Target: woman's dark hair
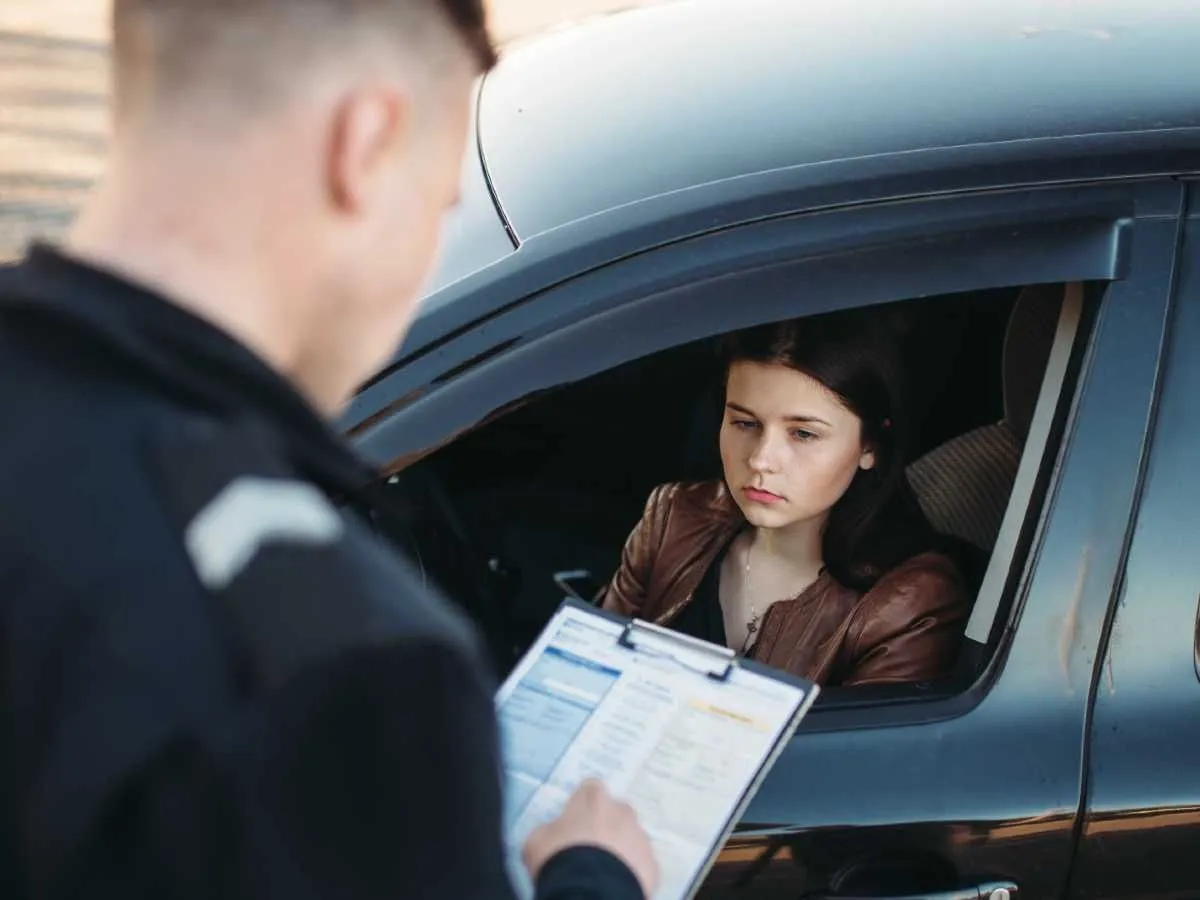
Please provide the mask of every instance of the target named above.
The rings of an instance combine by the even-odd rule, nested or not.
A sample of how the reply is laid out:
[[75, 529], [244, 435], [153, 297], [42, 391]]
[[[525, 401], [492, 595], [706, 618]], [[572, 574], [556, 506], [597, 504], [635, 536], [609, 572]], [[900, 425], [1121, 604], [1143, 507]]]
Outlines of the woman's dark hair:
[[756, 327], [725, 336], [719, 344], [726, 375], [734, 362], [744, 361], [782, 365], [812, 377], [834, 393], [847, 408], [862, 420], [863, 442], [875, 450], [875, 464], [870, 470], [859, 470], [847, 491], [831, 510], [823, 537], [823, 557], [826, 568], [840, 583], [857, 590], [866, 590], [895, 565], [918, 553], [935, 548], [939, 540], [919, 509], [904, 475], [915, 423], [897, 336], [870, 311], [829, 314]]

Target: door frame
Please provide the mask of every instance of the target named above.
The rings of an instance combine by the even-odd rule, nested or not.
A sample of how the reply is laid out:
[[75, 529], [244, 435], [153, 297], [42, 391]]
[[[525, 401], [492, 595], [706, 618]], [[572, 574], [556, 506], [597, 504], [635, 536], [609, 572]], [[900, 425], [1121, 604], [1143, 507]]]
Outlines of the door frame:
[[1108, 639], [1097, 673], [1089, 735], [1087, 798], [1078, 853], [1072, 875], [1072, 897], [1181, 897], [1200, 884], [1200, 861], [1193, 852], [1200, 835], [1200, 792], [1192, 775], [1200, 758], [1200, 660], [1198, 595], [1200, 591], [1200, 558], [1197, 554], [1195, 517], [1200, 506], [1200, 479], [1194, 458], [1200, 409], [1200, 358], [1195, 351], [1200, 331], [1200, 182], [1190, 184], [1189, 211], [1179, 230], [1180, 253], [1177, 281], [1150, 449], [1145, 460], [1145, 483], [1131, 537], [1119, 600], [1112, 610]]

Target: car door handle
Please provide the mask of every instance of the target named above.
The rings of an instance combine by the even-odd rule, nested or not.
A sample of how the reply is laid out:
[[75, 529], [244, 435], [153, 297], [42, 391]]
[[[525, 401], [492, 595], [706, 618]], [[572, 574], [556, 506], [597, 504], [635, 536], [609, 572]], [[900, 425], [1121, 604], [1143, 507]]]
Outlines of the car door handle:
[[875, 895], [871, 897], [855, 897], [841, 894], [825, 895], [821, 900], [1017, 900], [1019, 893], [1017, 885], [1011, 882], [990, 882], [958, 890], [900, 895]]

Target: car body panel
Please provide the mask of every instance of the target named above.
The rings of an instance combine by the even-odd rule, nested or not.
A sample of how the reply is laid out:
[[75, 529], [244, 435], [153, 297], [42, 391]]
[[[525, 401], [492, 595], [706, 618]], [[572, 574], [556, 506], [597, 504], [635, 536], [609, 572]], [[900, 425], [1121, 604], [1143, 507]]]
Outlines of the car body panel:
[[739, 0], [735, 13], [726, 0], [688, 0], [617, 14], [583, 28], [568, 29], [508, 53], [485, 84], [479, 122], [486, 162], [501, 205], [521, 240], [598, 213], [663, 194], [772, 170], [1032, 140], [1200, 127], [1194, 84], [1200, 81], [1200, 62], [1193, 51], [1200, 10], [1188, 0], [1049, 2], [1042, 0], [964, 3], [936, 0], [780, 3], [775, 0]]
[[1200, 420], [1200, 356], [1194, 351], [1200, 338], [1200, 215], [1192, 214], [1181, 256], [1180, 296], [1173, 322], [1153, 447], [1147, 463], [1146, 485], [1103, 668], [1099, 672], [1091, 730], [1087, 813], [1072, 887], [1079, 898], [1169, 898], [1195, 896], [1200, 880], [1200, 785], [1195, 774], [1200, 766], [1200, 681], [1197, 677], [1197, 600], [1200, 593], [1200, 556], [1197, 552], [1196, 516], [1200, 506], [1200, 483], [1196, 463], [1196, 425]]

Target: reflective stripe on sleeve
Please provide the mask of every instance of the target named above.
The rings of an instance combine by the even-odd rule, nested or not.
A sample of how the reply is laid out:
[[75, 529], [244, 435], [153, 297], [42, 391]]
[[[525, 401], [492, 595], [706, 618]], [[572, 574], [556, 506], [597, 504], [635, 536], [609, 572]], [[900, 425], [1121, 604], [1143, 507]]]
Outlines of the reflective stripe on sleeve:
[[336, 543], [343, 533], [343, 521], [318, 488], [302, 482], [242, 475], [229, 484], [195, 516], [185, 530], [185, 545], [201, 582], [211, 590], [223, 590], [245, 569], [264, 545], [275, 543], [321, 546]]

